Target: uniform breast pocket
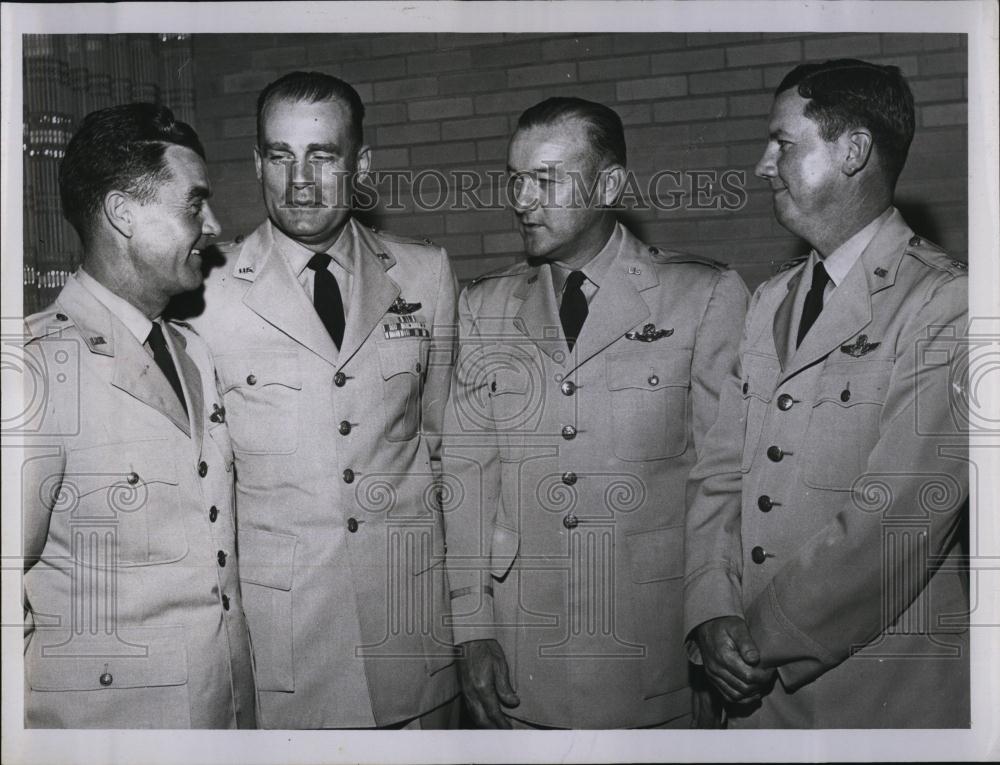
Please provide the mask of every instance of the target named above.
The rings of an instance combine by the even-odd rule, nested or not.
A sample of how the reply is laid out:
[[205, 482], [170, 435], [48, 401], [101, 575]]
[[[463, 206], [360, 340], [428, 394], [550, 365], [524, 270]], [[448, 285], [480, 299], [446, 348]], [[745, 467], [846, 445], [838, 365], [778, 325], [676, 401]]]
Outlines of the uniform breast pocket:
[[297, 447], [297, 430], [299, 426], [299, 407], [302, 384], [297, 355], [294, 351], [275, 350], [232, 353], [216, 356], [216, 362], [233, 449], [236, 454], [262, 455], [294, 453]]
[[[112, 544], [118, 566], [154, 565], [179, 561], [187, 555], [188, 547], [178, 487], [177, 469], [169, 440], [153, 440], [115, 443], [71, 451], [67, 457], [67, 467], [56, 502], [56, 511], [68, 509], [71, 524], [79, 524], [78, 529], [91, 525], [99, 528], [103, 540]], [[90, 555], [102, 555], [107, 546], [89, 544], [86, 538], [72, 544], [74, 558], [84, 565], [103, 565], [108, 561], [86, 559]]]
[[807, 455], [805, 483], [813, 488], [848, 491], [865, 471], [869, 455], [879, 436], [881, 415], [888, 389], [893, 362], [888, 360], [861, 362], [843, 362], [827, 364], [822, 372], [806, 435]]
[[751, 469], [769, 406], [772, 398], [779, 369], [777, 357], [748, 353], [742, 357], [742, 394], [744, 402], [744, 411], [745, 431], [741, 464], [741, 472], [747, 472]]
[[655, 460], [677, 456], [685, 452], [688, 444], [688, 397], [692, 352], [687, 348], [665, 351], [650, 352], [632, 351], [610, 355], [606, 362], [606, 377], [611, 400], [611, 415], [614, 433], [614, 453], [620, 460], [633, 461]]
[[384, 436], [389, 441], [405, 441], [415, 438], [419, 432], [421, 421], [421, 393], [429, 347], [429, 341], [417, 338], [400, 338], [377, 343], [383, 387], [382, 404], [384, 412]]

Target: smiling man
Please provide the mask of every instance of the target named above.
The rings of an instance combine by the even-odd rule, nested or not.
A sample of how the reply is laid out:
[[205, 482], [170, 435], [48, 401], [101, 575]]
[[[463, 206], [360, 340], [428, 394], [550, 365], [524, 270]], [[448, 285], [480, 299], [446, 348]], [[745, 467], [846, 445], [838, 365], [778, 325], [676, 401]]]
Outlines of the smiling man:
[[226, 426], [211, 414], [221, 406], [215, 372], [205, 343], [185, 325], [160, 319], [170, 297], [201, 285], [200, 242], [220, 232], [210, 206], [203, 148], [193, 130], [163, 107], [139, 103], [89, 113], [70, 142], [58, 173], [63, 210], [84, 244], [83, 262], [50, 309], [28, 318], [26, 352], [44, 376], [44, 412], [34, 451], [49, 455], [28, 458], [23, 471], [26, 626], [26, 727], [91, 728], [255, 728], [255, 696], [249, 638], [240, 598], [233, 510], [232, 454]]
[[[683, 529], [691, 468], [716, 417], [719, 385], [732, 371], [748, 294], [738, 275], [711, 261], [646, 245], [616, 221], [613, 208], [625, 184], [626, 149], [622, 121], [610, 107], [576, 98], [551, 98], [522, 113], [507, 152], [512, 198], [527, 257], [523, 262], [473, 281], [460, 298], [461, 351], [446, 420], [445, 473], [449, 579], [463, 694], [478, 726], [544, 728], [689, 727], [693, 720], [691, 684], [682, 631]], [[712, 709], [698, 706], [695, 724], [712, 725]]]
[[365, 228], [351, 216], [351, 189], [372, 163], [363, 133], [364, 105], [350, 84], [318, 72], [293, 72], [268, 85], [258, 98], [255, 164], [268, 218], [246, 239], [225, 248], [227, 262], [208, 277], [204, 314], [195, 321], [215, 353], [236, 457], [240, 552], [247, 613], [257, 661], [263, 727], [271, 728], [449, 727], [458, 691], [447, 615], [440, 508], [436, 493], [441, 423], [452, 370], [455, 282], [443, 248]]
[[962, 432], [963, 361], [967, 303], [966, 266], [911, 230], [893, 205], [893, 193], [914, 132], [914, 99], [898, 69], [850, 59], [797, 66], [778, 86], [770, 116], [769, 137], [756, 174], [770, 184], [777, 221], [814, 248], [757, 289], [748, 312], [740, 354], [740, 373], [723, 390], [719, 418], [692, 478], [700, 481], [687, 529], [686, 623], [693, 651], [726, 701], [732, 727], [858, 728], [969, 726], [968, 579], [962, 564], [968, 492], [967, 442]]

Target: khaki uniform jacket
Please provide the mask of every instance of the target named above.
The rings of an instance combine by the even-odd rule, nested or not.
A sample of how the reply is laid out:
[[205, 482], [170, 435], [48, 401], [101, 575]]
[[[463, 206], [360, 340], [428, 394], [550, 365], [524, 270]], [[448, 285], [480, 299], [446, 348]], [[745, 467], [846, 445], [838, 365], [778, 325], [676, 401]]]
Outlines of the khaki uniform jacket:
[[760, 287], [751, 302], [740, 354], [741, 374], [727, 385], [705, 456], [693, 472], [702, 485], [687, 520], [686, 630], [716, 616], [744, 614], [766, 665], [778, 668], [779, 681], [760, 707], [733, 726], [822, 728], [957, 727], [969, 725], [967, 581], [961, 565], [969, 470], [961, 397], [967, 298], [966, 267], [915, 235], [894, 211], [829, 299], [797, 351], [794, 340], [812, 260], [783, 272]]
[[446, 420], [445, 487], [448, 559], [456, 642], [493, 637], [502, 644], [521, 705], [508, 711], [520, 719], [545, 726], [587, 728], [654, 725], [691, 712], [682, 627], [683, 538], [689, 472], [716, 417], [718, 386], [731, 373], [749, 293], [737, 275], [709, 261], [648, 247], [624, 230], [623, 244], [592, 301], [578, 342], [570, 353], [563, 335], [549, 266], [517, 265], [471, 284], [460, 298], [461, 352]]
[[27, 318], [26, 354], [40, 372], [41, 425], [27, 442], [23, 478], [26, 572], [25, 694], [26, 726], [49, 728], [255, 728], [255, 697], [249, 639], [240, 597], [233, 506], [233, 460], [227, 429], [215, 412], [221, 404], [211, 359], [203, 341], [186, 326], [167, 324], [164, 334], [173, 351], [190, 418], [151, 356], [125, 326], [72, 276], [51, 308]]
[[215, 354], [236, 456], [240, 551], [245, 604], [257, 658], [262, 726], [272, 728], [362, 727], [391, 724], [429, 711], [457, 694], [451, 634], [442, 621], [447, 611], [442, 528], [432, 460], [439, 454], [441, 417], [450, 386], [456, 286], [444, 249], [369, 231], [352, 220], [347, 234], [358, 243], [344, 339], [339, 354], [306, 293], [275, 246], [268, 222], [228, 252], [227, 262], [209, 276], [205, 293], [206, 310], [195, 322]]

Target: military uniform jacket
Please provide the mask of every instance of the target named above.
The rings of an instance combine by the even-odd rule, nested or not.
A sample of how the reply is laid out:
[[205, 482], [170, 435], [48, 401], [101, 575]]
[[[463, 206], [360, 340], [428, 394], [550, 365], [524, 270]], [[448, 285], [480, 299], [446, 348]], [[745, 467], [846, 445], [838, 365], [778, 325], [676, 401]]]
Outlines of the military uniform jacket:
[[255, 700], [250, 645], [240, 597], [233, 506], [232, 452], [226, 427], [214, 413], [221, 404], [211, 359], [203, 341], [187, 327], [167, 323], [165, 336], [172, 347], [190, 418], [151, 356], [129, 330], [72, 276], [51, 308], [27, 319], [26, 355], [39, 374], [39, 425], [27, 442], [22, 478], [26, 567], [25, 698], [26, 727], [93, 728], [255, 728]]
[[442, 622], [447, 609], [441, 520], [434, 473], [453, 360], [455, 283], [444, 249], [367, 230], [351, 220], [349, 234], [358, 244], [344, 339], [339, 354], [306, 293], [275, 246], [269, 222], [229, 251], [226, 264], [209, 275], [205, 294], [206, 310], [195, 322], [215, 354], [236, 458], [240, 549], [244, 597], [257, 659], [262, 726], [273, 728], [361, 727], [391, 724], [426, 712], [457, 694], [451, 635]]
[[682, 634], [683, 533], [689, 472], [716, 413], [719, 383], [731, 373], [748, 294], [739, 276], [705, 260], [656, 250], [623, 230], [623, 243], [589, 306], [588, 318], [571, 353], [563, 336], [549, 266], [517, 265], [471, 284], [460, 298], [461, 351], [446, 420], [445, 497], [449, 571], [456, 642], [493, 637], [502, 644], [521, 703], [511, 715], [545, 726], [586, 728], [654, 725], [690, 712], [688, 669]]
[[830, 297], [799, 349], [793, 350], [798, 317], [795, 298], [801, 279], [810, 279], [806, 263], [790, 268], [759, 287], [751, 302], [740, 352], [741, 373], [727, 384], [705, 456], [693, 472], [701, 487], [688, 518], [686, 605], [686, 630], [716, 616], [744, 614], [766, 665], [778, 667], [779, 681], [760, 707], [733, 726], [833, 728], [850, 727], [956, 727], [969, 725], [967, 581], [960, 561], [968, 485], [962, 362], [967, 305], [966, 267], [912, 233], [895, 210]]

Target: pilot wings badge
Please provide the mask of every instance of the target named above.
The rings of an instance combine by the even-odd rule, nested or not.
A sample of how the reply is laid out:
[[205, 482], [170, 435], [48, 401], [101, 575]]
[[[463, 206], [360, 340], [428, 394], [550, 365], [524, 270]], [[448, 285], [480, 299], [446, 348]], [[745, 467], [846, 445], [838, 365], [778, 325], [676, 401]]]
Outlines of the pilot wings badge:
[[874, 350], [879, 347], [880, 342], [869, 343], [867, 335], [863, 334], [858, 336], [855, 342], [843, 345], [840, 348], [841, 352], [856, 358], [860, 357]]
[[644, 325], [641, 331], [637, 331], [633, 330], [625, 333], [625, 337], [630, 340], [644, 342], [652, 342], [670, 336], [674, 333], [674, 329], [657, 329], [653, 323], [649, 323]]
[[400, 295], [396, 299], [387, 310], [388, 313], [400, 315], [408, 315], [413, 313], [422, 307], [422, 303], [406, 303]]

